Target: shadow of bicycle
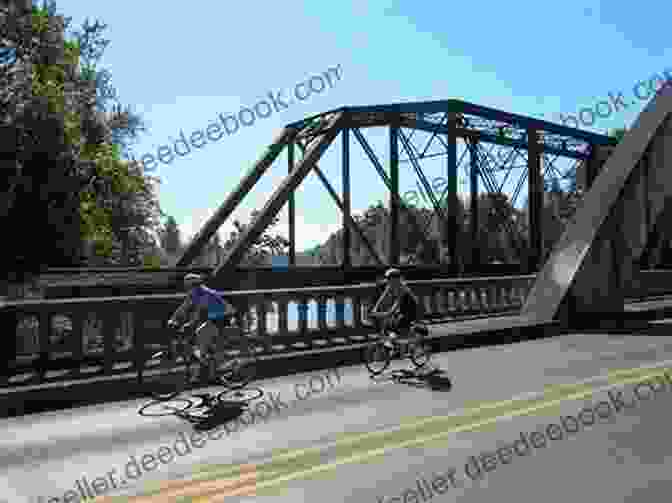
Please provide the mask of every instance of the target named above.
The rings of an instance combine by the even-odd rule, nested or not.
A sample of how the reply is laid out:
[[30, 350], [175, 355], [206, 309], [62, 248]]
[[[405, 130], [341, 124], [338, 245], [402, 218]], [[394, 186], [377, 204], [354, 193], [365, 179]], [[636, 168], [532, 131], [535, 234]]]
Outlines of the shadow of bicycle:
[[390, 381], [411, 386], [428, 389], [435, 391], [450, 391], [452, 388], [452, 381], [449, 377], [444, 375], [445, 371], [436, 367], [427, 367], [415, 369], [397, 369], [384, 373], [379, 376], [371, 376], [371, 379], [377, 382]]
[[192, 424], [195, 430], [200, 431], [210, 430], [239, 418], [249, 407], [251, 402], [263, 396], [263, 391], [259, 388], [245, 388], [241, 389], [230, 389], [217, 393], [193, 393], [188, 396], [184, 395], [170, 400], [162, 401], [155, 400], [147, 403], [139, 410], [139, 414], [146, 417], [174, 416]]

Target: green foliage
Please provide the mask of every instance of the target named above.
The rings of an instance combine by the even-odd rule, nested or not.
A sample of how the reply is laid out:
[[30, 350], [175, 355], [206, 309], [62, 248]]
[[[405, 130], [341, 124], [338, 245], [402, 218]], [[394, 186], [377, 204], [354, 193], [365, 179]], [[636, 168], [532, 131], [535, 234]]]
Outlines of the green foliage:
[[48, 30], [49, 26], [49, 19], [50, 15], [49, 11], [45, 6], [41, 7], [33, 6], [32, 11], [32, 26], [34, 31], [38, 34], [43, 34]]
[[176, 221], [173, 216], [169, 216], [165, 225], [160, 234], [160, 240], [162, 249], [171, 254], [176, 254], [181, 251], [183, 246], [181, 240], [180, 231]]
[[[402, 259], [414, 264], [433, 264], [448, 263], [447, 247], [451, 240], [457, 240], [458, 259], [463, 265], [472, 261], [472, 246], [478, 247], [482, 264], [497, 261], [504, 263], [524, 262], [527, 257], [529, 234], [527, 209], [517, 210], [505, 194], [493, 193], [481, 193], [478, 200], [478, 230], [476, 242], [472, 242], [470, 223], [470, 202], [457, 197], [458, 227], [457, 236], [448, 236], [446, 222], [441, 220], [431, 210], [415, 208], [410, 210], [425, 232], [420, 232], [412, 225], [407, 212], [401, 211], [399, 236]], [[542, 211], [545, 228], [545, 247], [551, 247], [560, 235], [568, 220], [572, 217], [578, 201], [578, 195], [564, 191], [556, 180], [548, 184], [548, 200]], [[381, 203], [370, 206], [363, 214], [352, 216], [383, 259], [389, 253], [389, 235], [390, 211]], [[308, 251], [317, 254], [324, 264], [336, 265], [341, 261], [343, 236], [342, 229], [330, 237], [326, 243]], [[354, 265], [373, 265], [375, 262], [357, 234], [352, 234], [352, 260]]]
[[83, 65], [81, 69], [81, 78], [84, 80], [91, 81], [95, 81], [96, 79], [96, 72], [94, 68], [87, 66]]
[[[279, 222], [279, 217], [276, 217], [271, 223], [263, 234], [251, 245], [244, 258], [242, 264], [246, 266], [258, 266], [267, 265], [271, 255], [278, 255], [285, 254], [289, 247], [289, 241], [280, 234], [275, 234], [271, 231]], [[227, 252], [232, 249], [249, 227], [250, 223], [244, 224], [237, 220], [233, 222], [236, 230], [231, 232], [223, 245], [224, 252]], [[252, 222], [259, 214], [259, 210], [254, 210], [251, 215]]]
[[[79, 263], [79, 251], [82, 243], [89, 242], [94, 254], [117, 263], [152, 246], [151, 232], [161, 211], [153, 193], [154, 179], [145, 175], [137, 163], [128, 162], [127, 140], [135, 137], [144, 127], [140, 119], [116, 104], [108, 115], [99, 114], [115, 96], [108, 72], [94, 68], [108, 42], [99, 36], [105, 25], [84, 23], [83, 32], [68, 40], [64, 35], [70, 19], [57, 20], [55, 1], [34, 7], [24, 16], [22, 11], [0, 6], [3, 17], [11, 16], [14, 22], [0, 26], [0, 36], [16, 56], [0, 67], [0, 119], [9, 129], [3, 148], [15, 152], [16, 166], [8, 169], [6, 179], [0, 179], [0, 220], [6, 229], [19, 228], [22, 222], [51, 247], [36, 246], [27, 239], [17, 239], [3, 249], [8, 270], [34, 269], [43, 265], [75, 265]], [[30, 72], [25, 72], [25, 61], [30, 62]], [[26, 212], [31, 209], [31, 219], [26, 222]]]
[[609, 131], [608, 135], [612, 137], [617, 139], [620, 142], [624, 137], [627, 132], [627, 128], [616, 128], [610, 131]]
[[157, 269], [161, 268], [162, 263], [161, 262], [161, 257], [156, 253], [151, 253], [143, 257], [142, 265], [147, 268]]

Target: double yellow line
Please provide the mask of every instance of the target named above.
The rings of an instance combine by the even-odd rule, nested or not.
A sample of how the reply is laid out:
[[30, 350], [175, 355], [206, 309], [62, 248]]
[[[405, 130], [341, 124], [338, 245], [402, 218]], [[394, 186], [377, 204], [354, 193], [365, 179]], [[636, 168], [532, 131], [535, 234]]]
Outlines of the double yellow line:
[[[225, 496], [250, 496], [275, 493], [288, 482], [299, 479], [310, 479], [346, 464], [371, 462], [392, 450], [422, 445], [445, 438], [454, 433], [477, 430], [494, 423], [503, 417], [513, 417], [533, 414], [567, 400], [578, 400], [593, 394], [598, 389], [586, 382], [549, 386], [537, 398], [509, 400], [483, 403], [464, 411], [461, 415], [436, 416], [419, 418], [403, 423], [393, 431], [378, 431], [359, 434], [345, 434], [330, 445], [283, 452], [275, 455], [267, 463], [238, 465], [216, 465], [203, 468], [197, 471], [187, 480], [177, 480], [156, 484], [142, 495], [133, 497], [105, 497], [94, 500], [98, 502], [124, 501], [142, 503], [173, 501], [180, 502], [207, 502], [222, 501]], [[609, 383], [609, 387], [639, 382], [649, 378], [661, 375], [670, 369], [658, 367], [640, 367], [613, 371], [602, 377]], [[323, 450], [333, 451], [334, 461], [326, 462], [321, 457]], [[592, 382], [599, 381], [601, 376], [587, 380]]]

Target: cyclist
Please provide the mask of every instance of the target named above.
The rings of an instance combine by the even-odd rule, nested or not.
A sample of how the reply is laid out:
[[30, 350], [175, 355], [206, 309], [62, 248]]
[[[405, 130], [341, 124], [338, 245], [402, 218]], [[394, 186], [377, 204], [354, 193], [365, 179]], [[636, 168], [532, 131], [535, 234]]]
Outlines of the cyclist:
[[224, 299], [224, 293], [204, 286], [204, 279], [200, 274], [190, 273], [184, 277], [184, 285], [187, 295], [184, 301], [167, 322], [169, 327], [175, 327], [187, 320], [185, 326], [190, 327], [200, 323], [205, 319], [205, 324], [198, 328], [197, 343], [199, 347], [196, 351], [198, 358], [203, 353], [209, 350], [214, 351], [217, 336], [222, 335], [226, 328], [231, 327], [237, 311], [231, 304]]
[[[391, 268], [387, 270], [384, 276], [387, 283], [386, 289], [378, 300], [369, 314], [372, 318], [387, 318], [392, 317], [392, 328], [403, 337], [410, 335], [412, 325], [420, 316], [420, 304], [417, 298], [403, 280], [401, 273], [398, 269]], [[386, 311], [381, 311], [380, 309], [384, 302], [387, 303], [392, 300], [392, 307]], [[420, 331], [415, 331], [416, 343], [420, 342], [422, 335]], [[392, 344], [389, 339], [385, 345], [391, 348]], [[394, 335], [390, 334], [390, 338], [394, 338]]]

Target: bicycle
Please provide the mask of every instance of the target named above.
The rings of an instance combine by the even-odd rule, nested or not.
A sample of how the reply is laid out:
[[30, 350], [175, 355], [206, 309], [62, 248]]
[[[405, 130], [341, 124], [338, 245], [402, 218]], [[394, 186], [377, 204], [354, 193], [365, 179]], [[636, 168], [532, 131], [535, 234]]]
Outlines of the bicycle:
[[146, 362], [158, 360], [159, 363], [150, 368], [153, 374], [142, 379], [143, 386], [155, 400], [162, 402], [174, 399], [193, 384], [197, 376], [196, 367], [201, 385], [213, 384], [225, 386], [230, 389], [242, 389], [253, 380], [256, 374], [257, 355], [253, 345], [254, 337], [244, 330], [234, 330], [235, 333], [217, 336], [216, 349], [212, 346], [202, 353], [197, 341], [198, 333], [207, 326], [208, 322], [204, 322], [192, 331], [192, 325], [188, 323], [179, 327], [161, 350], [151, 355]]
[[[400, 341], [393, 329], [395, 318], [394, 316], [384, 320], [379, 331], [379, 337], [370, 343], [365, 350], [365, 364], [371, 375], [378, 375], [385, 371], [389, 366], [392, 360], [397, 355], [401, 357], [408, 356], [417, 369], [425, 367], [429, 361], [431, 356], [431, 349], [428, 344], [424, 341], [424, 336], [428, 335], [428, 329], [423, 325], [417, 322], [413, 322], [411, 326], [411, 332], [421, 336], [420, 343], [412, 339], [404, 342]], [[380, 366], [376, 366], [376, 362], [380, 362]]]

